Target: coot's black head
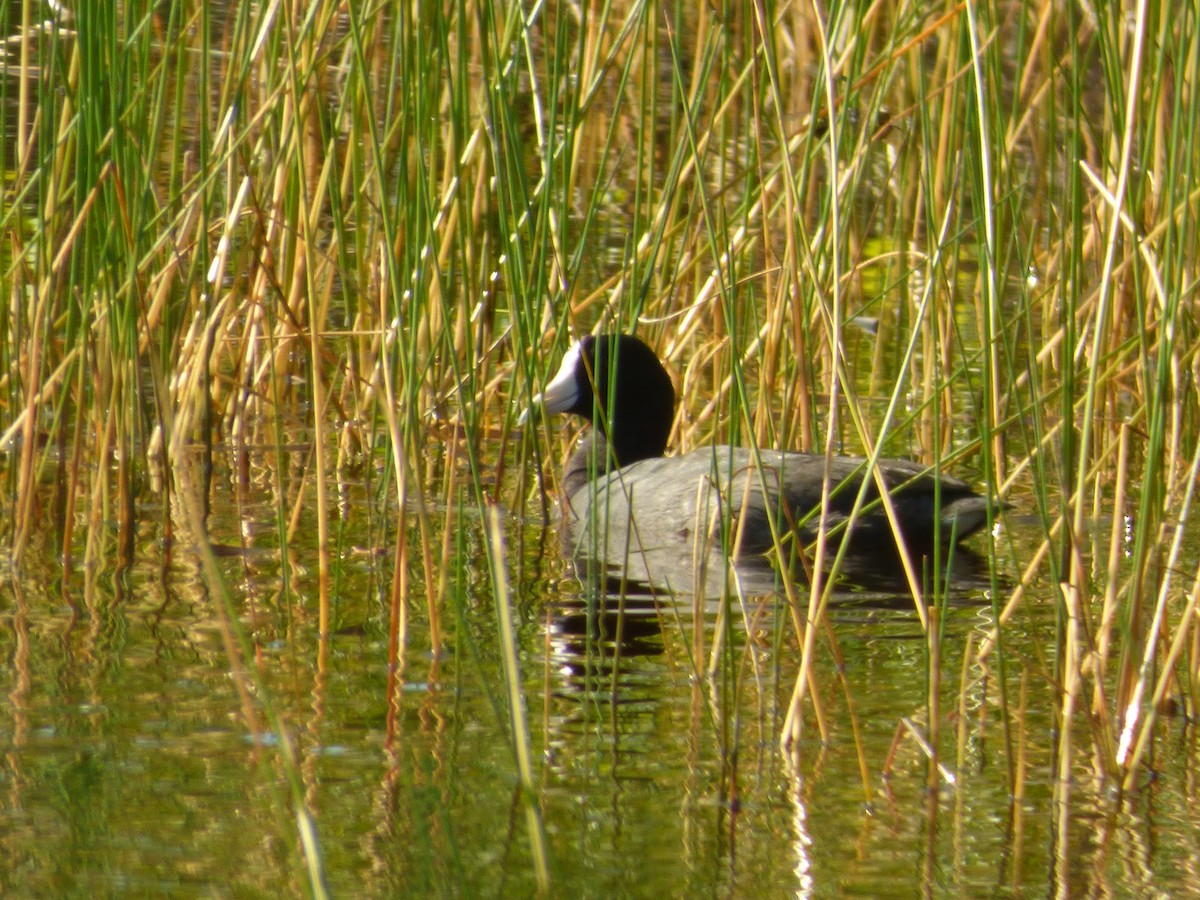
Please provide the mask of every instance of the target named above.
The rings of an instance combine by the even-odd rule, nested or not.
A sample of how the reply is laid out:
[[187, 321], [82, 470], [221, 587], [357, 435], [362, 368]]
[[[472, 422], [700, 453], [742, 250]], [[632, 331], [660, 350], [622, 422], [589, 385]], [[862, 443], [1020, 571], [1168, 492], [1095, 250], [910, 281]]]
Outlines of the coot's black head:
[[621, 335], [585, 336], [569, 349], [558, 372], [543, 392], [541, 402], [547, 412], [567, 412], [582, 416], [605, 433], [618, 465], [623, 466], [638, 460], [662, 456], [666, 448], [674, 414], [675, 393], [670, 377], [653, 351], [637, 337]]

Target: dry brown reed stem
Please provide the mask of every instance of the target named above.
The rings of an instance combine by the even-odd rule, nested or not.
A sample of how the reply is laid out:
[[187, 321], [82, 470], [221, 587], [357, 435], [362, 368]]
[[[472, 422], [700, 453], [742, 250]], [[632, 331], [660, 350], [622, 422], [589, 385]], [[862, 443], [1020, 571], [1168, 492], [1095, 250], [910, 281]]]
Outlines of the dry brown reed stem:
[[16, 105], [17, 123], [15, 139], [15, 146], [18, 172], [24, 173], [30, 161], [30, 153], [32, 132], [31, 109], [31, 89], [37, 79], [37, 67], [32, 61], [33, 46], [38, 37], [33, 23], [34, 5], [30, 3], [23, 3], [22, 7], [19, 43], [19, 59], [17, 77], [17, 96]]
[[[910, 737], [928, 761], [935, 786], [939, 782], [953, 788], [957, 785], [957, 777], [939, 758], [935, 749], [922, 731], [918, 722], [907, 715], [899, 718], [883, 768], [884, 776], [890, 778], [895, 757], [905, 736]], [[930, 790], [929, 794], [937, 798], [938, 790]]]
[[[406, 537], [408, 484], [405, 442], [397, 415], [397, 400], [392, 370], [388, 356], [388, 336], [395, 337], [393, 333], [385, 332], [379, 348], [379, 358], [372, 370], [372, 384], [374, 392], [383, 398], [382, 410], [389, 436], [397, 504], [397, 517], [388, 626], [389, 639], [388, 662], [391, 675], [389, 682], [390, 701], [389, 710], [398, 709], [405, 666], [408, 631], [408, 612], [407, 608], [408, 578], [407, 542]], [[379, 252], [380, 272], [387, 272], [391, 264], [386, 248], [380, 247]], [[387, 322], [386, 293], [380, 292], [379, 322]]]
[[926, 772], [926, 789], [936, 794], [938, 778], [937, 768], [942, 765], [941, 746], [941, 725], [942, 707], [941, 703], [942, 675], [942, 642], [941, 619], [937, 607], [929, 608], [925, 631], [927, 670], [925, 706], [927, 711], [927, 734], [933, 765], [928, 766]]
[[969, 705], [970, 689], [973, 682], [972, 675], [974, 664], [972, 651], [975, 639], [975, 632], [969, 632], [966, 637], [958, 682], [958, 700], [955, 712], [956, 719], [955, 738], [955, 774], [956, 780], [955, 803], [955, 821], [956, 845], [962, 846], [962, 837], [967, 811], [965, 806], [967, 793], [962, 782], [968, 771], [968, 758], [971, 729], [971, 721]]
[[[325, 320], [315, 305], [315, 286], [310, 283], [307, 293], [310, 305], [309, 318], [312, 329], [309, 344], [314, 413], [313, 418], [313, 444], [315, 459], [313, 474], [316, 481], [318, 552], [319, 630], [321, 646], [323, 651], [330, 631], [329, 560], [329, 511], [327, 478], [328, 474], [325, 424], [327, 420], [328, 408], [326, 397], [325, 375], [320, 352], [320, 336]], [[310, 233], [310, 219], [308, 215], [301, 215], [302, 242], [307, 246], [313, 246], [315, 236]]]
[[[830, 594], [824, 570], [828, 536], [826, 526], [828, 520], [830, 483], [829, 458], [834, 449], [833, 442], [838, 432], [837, 419], [840, 405], [839, 396], [843, 382], [840, 356], [842, 312], [838, 252], [832, 254], [832, 310], [818, 304], [827, 331], [828, 341], [835, 363], [835, 374], [831, 385], [826, 438], [826, 468], [822, 490], [817, 537], [814, 552], [815, 561], [811, 578], [800, 663], [790, 704], [787, 711], [781, 743], [785, 749], [799, 740], [802, 717], [800, 706], [804, 699], [805, 689], [813, 672], [816, 631]], [[822, 20], [817, 16], [817, 32], [823, 68], [826, 73], [826, 103], [829, 110], [834, 110], [833, 73], [829, 41]], [[830, 231], [835, 249], [840, 235], [839, 203], [840, 190], [835, 189], [831, 212]], [[831, 170], [836, 174], [838, 158], [836, 128], [828, 134], [828, 156]], [[828, 575], [830, 586], [838, 564], [835, 559], [833, 572]]]
[[[1166, 707], [1168, 691], [1174, 686], [1180, 693], [1179, 702], [1184, 703], [1183, 687], [1190, 683], [1194, 686], [1197, 673], [1194, 664], [1181, 674], [1178, 668], [1184, 653], [1190, 649], [1197, 637], [1197, 622], [1200, 616], [1200, 567], [1198, 567], [1174, 632], [1170, 637], [1170, 644], [1157, 673], [1157, 679], [1148, 705], [1148, 713], [1127, 768], [1129, 773], [1136, 771], [1140, 761], [1148, 750], [1152, 732], [1153, 719]], [[1130, 774], [1126, 775], [1126, 787], [1130, 785]]]
[[[819, 694], [816, 673], [809, 670], [807, 691], [797, 678], [793, 686], [780, 738], [780, 746], [786, 755], [799, 752], [799, 740], [802, 734], [802, 704], [806, 696], [810, 701], [820, 738], [823, 743], [829, 740], [831, 732]], [[801, 587], [793, 578], [783, 578], [782, 585], [786, 600], [786, 605], [802, 662], [805, 647], [808, 641], [809, 621], [828, 621], [823, 611], [813, 612], [805, 599], [800, 596]], [[808, 559], [802, 554], [797, 554], [804, 566], [806, 580], [811, 581], [811, 568]], [[794, 560], [780, 559], [779, 564], [787, 571], [792, 571]], [[782, 547], [783, 543], [776, 538], [775, 547]]]
[[[35, 323], [24, 360], [25, 376], [25, 400], [20, 417], [22, 441], [18, 466], [17, 501], [12, 556], [14, 566], [19, 567], [33, 527], [37, 485], [34, 475], [34, 461], [37, 455], [37, 429], [39, 402], [44, 386], [40, 383], [42, 346], [41, 329], [35, 325], [42, 321], [43, 310], [47, 301], [45, 291], [36, 291], [31, 321]], [[16, 429], [17, 422], [6, 433], [5, 446]]]
[[[134, 426], [128, 404], [113, 403], [117, 423], [117, 457], [116, 516], [118, 528], [117, 533], [117, 569], [123, 571], [133, 563], [135, 551], [135, 534], [137, 524], [133, 486], [133, 470], [135, 453], [133, 444]], [[126, 385], [133, 381], [132, 360], [125, 360], [114, 365], [115, 372], [113, 398], [118, 397], [125, 393]]]
[[[329, 411], [322, 350], [331, 277], [321, 278], [318, 270], [330, 271], [317, 249], [320, 240], [316, 225], [325, 210], [336, 154], [327, 154], [321, 147], [317, 87], [320, 83], [321, 40], [334, 13], [332, 3], [322, 7], [324, 19], [314, 30], [305, 32], [300, 40], [288, 40], [288, 80], [280, 132], [285, 136], [285, 156], [291, 163], [278, 169], [274, 209], [281, 214], [284, 194], [299, 191], [298, 201], [293, 203], [299, 220], [279, 219], [289, 223], [297, 245], [284, 307], [292, 313], [278, 320], [284, 330], [280, 333], [275, 360], [276, 377], [287, 370], [284, 354], [289, 352], [289, 333], [307, 345], [314, 412], [312, 419], [314, 464], [310, 472], [315, 480], [317, 528], [319, 631], [322, 654], [330, 631], [329, 558], [329, 516], [326, 426]], [[288, 27], [294, 31], [299, 23], [290, 20]], [[336, 235], [330, 252], [336, 255]], [[326, 291], [317, 289], [323, 281]]]
[[[33, 524], [33, 466], [36, 453], [37, 413], [41, 398], [46, 389], [41, 376], [43, 346], [41, 325], [60, 284], [68, 259], [76, 244], [76, 240], [109, 169], [104, 166], [96, 184], [88, 193], [48, 268], [41, 257], [36, 275], [30, 321], [32, 332], [25, 356], [26, 401], [22, 413], [23, 442], [19, 464], [18, 504], [15, 519], [16, 527], [13, 543], [13, 562], [19, 567]], [[69, 139], [73, 118], [72, 104], [65, 99], [57, 128], [58, 140], [55, 162], [62, 167], [68, 166], [74, 143]], [[27, 80], [31, 73], [28, 56], [32, 22], [23, 21], [21, 48], [21, 83], [18, 116], [28, 108]], [[45, 189], [44, 217], [50, 223], [57, 220], [60, 182], [48, 177]], [[73, 90], [78, 81], [80, 54], [77, 44], [71, 52], [66, 84]], [[29, 157], [27, 143], [24, 151], [17, 154], [23, 168]], [[18, 129], [20, 137], [27, 138], [29, 123], [26, 115], [25, 126]]]
[[[1093, 696], [1091, 712], [1094, 717], [1103, 717], [1107, 726], [1109, 713], [1106, 697], [1105, 678], [1108, 668], [1109, 652], [1113, 642], [1119, 608], [1121, 560], [1125, 547], [1127, 517], [1124, 513], [1130, 476], [1129, 467], [1129, 447], [1131, 430], [1126, 422], [1121, 424], [1118, 440], [1117, 479], [1113, 497], [1108, 559], [1103, 579], [1104, 593], [1100, 622], [1095, 634], [1095, 651]], [[1127, 696], [1127, 686], [1118, 686], [1117, 696]]]
[[[108, 501], [108, 461], [114, 451], [117, 403], [107, 405], [103, 421], [99, 423], [99, 432], [94, 450], [97, 459], [105, 461], [104, 465], [95, 466], [92, 470], [92, 479], [87, 533], [84, 554], [84, 565], [91, 569], [99, 569], [106, 560], [103, 540], [105, 532], [103, 524], [110, 512]], [[111, 370], [102, 370], [99, 396], [111, 396]]]
[[694, 682], [698, 684], [701, 680], [702, 673], [706, 673], [705, 662], [706, 631], [705, 620], [704, 598], [700, 591], [694, 591], [692, 597], [692, 628], [691, 641], [692, 657], [690, 663]]
[[[1088, 370], [1083, 416], [1079, 431], [1078, 465], [1074, 478], [1074, 490], [1081, 493], [1088, 478], [1088, 468], [1094, 436], [1093, 412], [1098, 390], [1098, 363], [1108, 324], [1113, 287], [1111, 282], [1122, 225], [1119, 215], [1110, 215], [1103, 263], [1100, 275], [1100, 292], [1091, 344], [1093, 366]], [[1120, 211], [1126, 199], [1136, 137], [1135, 125], [1138, 120], [1142, 55], [1145, 41], [1146, 11], [1144, 3], [1138, 3], [1130, 49], [1124, 132], [1120, 136], [1121, 148], [1117, 157], [1117, 185], [1111, 200], [1111, 210]], [[1084, 533], [1085, 504], [1077, 501], [1070, 527], [1072, 553], [1068, 574], [1076, 601], [1080, 592], [1086, 590], [1086, 571], [1079, 554], [1079, 541]], [[1069, 727], [1070, 719], [1065, 719], [1063, 727]], [[1123, 754], [1118, 750], [1118, 763]]]
[[[1172, 574], [1179, 570], [1179, 557], [1183, 547], [1184, 529], [1196, 490], [1196, 482], [1200, 474], [1200, 444], [1194, 453], [1187, 477], [1185, 494], [1173, 530], [1173, 538], [1162, 568], [1163, 572], [1143, 646], [1128, 645], [1123, 649], [1132, 662], [1134, 650], [1140, 650], [1141, 658], [1133, 688], [1123, 708], [1120, 734], [1116, 752], [1116, 764], [1124, 768], [1124, 787], [1129, 790], [1133, 787], [1140, 772], [1140, 764], [1148, 749], [1158, 712], [1158, 704], [1177, 677], [1174, 667], [1183, 649], [1181, 638], [1187, 623], [1195, 624], [1193, 620], [1195, 588], [1191, 591], [1184, 615], [1178, 619], [1179, 633], [1169, 635]], [[1165, 661], [1159, 659], [1159, 647], [1170, 638]], [[1142, 707], [1143, 699], [1148, 691], [1157, 701]]]
[[[1023, 570], [1018, 582], [1011, 592], [988, 636], [980, 644], [979, 656], [981, 661], [989, 655], [999, 639], [999, 630], [1007, 624], [1025, 596], [1028, 588], [1038, 581], [1043, 566], [1052, 552], [1066, 522], [1061, 514], [1055, 517], [1046, 533]], [[1115, 448], [1111, 445], [1105, 449], [1105, 455], [1095, 460], [1093, 469], [1089, 470], [1089, 480], [1096, 478], [1104, 471], [1104, 464]], [[1049, 453], [1053, 438], [1062, 423], [1044, 433], [1040, 446], [1033, 451]], [[1068, 510], [1083, 503], [1083, 491], [1078, 490], [1063, 501], [1062, 508]], [[1031, 465], [1032, 453], [1010, 476], [1008, 484], [1014, 481], [1024, 467]], [[1001, 493], [1007, 492], [1002, 486]]]
[[[78, 500], [81, 495], [80, 484], [84, 450], [85, 414], [83, 404], [76, 404], [76, 413], [73, 432], [71, 438], [72, 444], [69, 456], [69, 472], [59, 479], [59, 489], [62, 493], [61, 502], [63, 527], [62, 544], [60, 549], [65, 573], [70, 574], [73, 567], [73, 558], [74, 530], [76, 526], [76, 511]], [[76, 354], [73, 350], [62, 363], [63, 368], [69, 364], [69, 360]], [[79, 381], [83, 379], [83, 368], [79, 367]], [[60, 433], [60, 441], [66, 437]]]
[[[1011, 773], [1012, 802], [1011, 807], [1015, 819], [1014, 826], [1014, 835], [1019, 834], [1019, 825], [1023, 811], [1027, 791], [1029, 764], [1028, 752], [1030, 745], [1028, 739], [1029, 697], [1029, 683], [1032, 670], [1028, 667], [1023, 667], [1021, 671], [1016, 711], [1012, 717], [1015, 721], [1015, 738], [1007, 755]], [[981, 719], [987, 704], [981, 703], [980, 710]], [[1014, 844], [1019, 845], [1019, 840], [1014, 839]]]
[[442, 635], [441, 614], [443, 601], [449, 594], [450, 567], [447, 561], [451, 559], [454, 538], [457, 533], [456, 523], [464, 513], [457, 505], [460, 494], [459, 473], [459, 457], [463, 444], [460, 440], [450, 440], [446, 461], [446, 473], [443, 484], [442, 498], [445, 511], [439, 554], [435, 557], [432, 553], [432, 540], [423, 540], [423, 563], [426, 574], [426, 592], [429, 621], [431, 651], [435, 658], [442, 652]]
[[1062, 646], [1062, 658], [1060, 667], [1059, 704], [1054, 764], [1053, 797], [1053, 817], [1056, 827], [1056, 842], [1063, 852], [1071, 844], [1069, 830], [1073, 820], [1071, 801], [1074, 710], [1081, 687], [1080, 661], [1081, 640], [1079, 594], [1074, 585], [1065, 582], [1060, 585], [1066, 609], [1066, 628]]
[[[407, 664], [408, 624], [407, 598], [409, 574], [406, 534], [406, 519], [405, 506], [398, 508], [396, 526], [396, 541], [393, 554], [392, 581], [389, 596], [388, 634], [389, 638], [388, 654], [389, 734], [393, 733], [395, 726], [390, 719], [400, 708]], [[400, 496], [404, 498], [405, 490], [399, 490]]]
[[[411, 469], [408, 476], [416, 483], [416, 490], [411, 493], [419, 540], [426, 606], [430, 629], [431, 650], [435, 655], [441, 652], [441, 615], [440, 602], [445, 595], [437, 589], [442, 568], [435, 561], [433, 555], [434, 540], [424, 488], [427, 480], [418, 469]], [[403, 542], [407, 539], [404, 531], [398, 527], [397, 539]], [[409, 443], [425, 439], [425, 434], [410, 437]], [[419, 451], [408, 455], [407, 459], [421, 458]], [[447, 528], [451, 527], [447, 517]], [[406, 589], [403, 596], [409, 595]]]

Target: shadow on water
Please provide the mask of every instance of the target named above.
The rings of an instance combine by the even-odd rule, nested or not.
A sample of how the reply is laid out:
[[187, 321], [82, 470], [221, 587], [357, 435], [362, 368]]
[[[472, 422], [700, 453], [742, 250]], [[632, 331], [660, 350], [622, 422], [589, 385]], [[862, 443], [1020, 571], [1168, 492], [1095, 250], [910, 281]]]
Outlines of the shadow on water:
[[[665, 630], [694, 627], [698, 615], [711, 624], [724, 603], [745, 610], [780, 610], [788, 603], [784, 575], [767, 556], [745, 556], [729, 563], [719, 551], [697, 560], [679, 547], [665, 546], [605, 560], [578, 551], [564, 534], [562, 549], [580, 586], [578, 591], [565, 593], [552, 606], [548, 625], [553, 661], [563, 680], [559, 687], [567, 693], [611, 690], [614, 703], [628, 700], [623, 679], [639, 660], [664, 653]], [[829, 614], [834, 620], [861, 621], [864, 613], [884, 611], [893, 616], [917, 615], [902, 562], [896, 552], [882, 552], [867, 558], [858, 556], [844, 560], [830, 597]], [[940, 600], [955, 607], [984, 606], [991, 583], [987, 558], [961, 545], [935, 566], [929, 556], [919, 555], [914, 561], [927, 595], [936, 585]], [[809, 596], [809, 584], [803, 573], [792, 575], [792, 593], [804, 602]]]

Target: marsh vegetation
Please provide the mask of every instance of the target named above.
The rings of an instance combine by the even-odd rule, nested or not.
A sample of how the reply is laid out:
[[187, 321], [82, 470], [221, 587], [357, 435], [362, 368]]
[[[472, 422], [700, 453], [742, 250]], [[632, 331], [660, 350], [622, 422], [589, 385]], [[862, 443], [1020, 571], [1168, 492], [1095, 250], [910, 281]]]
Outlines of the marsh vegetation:
[[[980, 3], [493, 3], [27, 3], [0, 6], [2, 384], [5, 755], [6, 887], [61, 888], [413, 893], [875, 893], [902, 880], [927, 893], [1196, 891], [1195, 720], [1200, 699], [1200, 540], [1191, 519], [1200, 450], [1197, 315], [1200, 96], [1196, 4]], [[905, 567], [892, 592], [853, 592], [833, 556], [809, 576], [674, 596], [608, 593], [561, 557], [554, 535], [559, 472], [576, 432], [535, 416], [518, 423], [576, 335], [633, 330], [665, 356], [680, 396], [672, 453], [716, 443], [919, 459], [1004, 500], [965, 580], [946, 556]]]

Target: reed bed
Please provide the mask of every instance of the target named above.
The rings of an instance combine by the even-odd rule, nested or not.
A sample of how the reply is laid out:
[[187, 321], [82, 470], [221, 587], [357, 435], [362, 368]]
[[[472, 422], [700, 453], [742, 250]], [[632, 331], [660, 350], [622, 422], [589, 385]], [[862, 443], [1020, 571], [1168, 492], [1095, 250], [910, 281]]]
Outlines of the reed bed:
[[[204, 543], [212, 456], [271, 470], [281, 560], [301, 527], [315, 528], [321, 635], [329, 634], [331, 582], [341, 473], [384, 460], [376, 489], [394, 493], [394, 519], [374, 527], [387, 550], [394, 704], [399, 705], [411, 628], [428, 627], [435, 650], [447, 615], [455, 516], [431, 512], [473, 506], [486, 518], [499, 621], [509, 622], [504, 523], [549, 514], [565, 442], [517, 421], [574, 334], [634, 328], [663, 351], [682, 391], [674, 449], [722, 442], [915, 457], [965, 476], [1008, 502], [988, 539], [994, 629], [957, 671], [942, 671], [942, 574], [910, 571], [910, 589], [928, 640], [927, 720], [905, 725], [928, 751], [932, 786], [961, 758], [967, 694], [982, 687], [1002, 733], [1014, 799], [1023, 796], [1025, 662], [1006, 655], [1005, 625], [1039, 596], [1053, 595], [1059, 627], [1045, 638], [1058, 715], [1058, 806], [1065, 820], [1080, 760], [1113, 787], [1143, 783], [1160, 716], [1198, 713], [1200, 567], [1192, 508], [1199, 457], [1196, 301], [1200, 159], [1195, 5], [1035, 3], [687, 4], [314, 3], [81, 4], [38, 22], [27, 4], [4, 6], [2, 255], [7, 304], [0, 341], [7, 485], [3, 531], [15, 572], [32, 553], [58, 554], [67, 573], [128, 567], [151, 499], [163, 537]], [[811, 682], [812, 660], [839, 652], [827, 615], [837, 559], [789, 589], [783, 642], [802, 660], [778, 738], [800, 772], [804, 731], [855, 708]], [[505, 643], [509, 723], [524, 790], [535, 790], [513, 645]], [[745, 651], [715, 636], [693, 665], [745, 682]], [[301, 441], [308, 451], [301, 477], [289, 479], [281, 448]], [[233, 641], [230, 666], [253, 669], [253, 649]], [[881, 760], [862, 761], [866, 796]], [[528, 805], [531, 842], [541, 847], [535, 805]]]

